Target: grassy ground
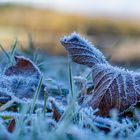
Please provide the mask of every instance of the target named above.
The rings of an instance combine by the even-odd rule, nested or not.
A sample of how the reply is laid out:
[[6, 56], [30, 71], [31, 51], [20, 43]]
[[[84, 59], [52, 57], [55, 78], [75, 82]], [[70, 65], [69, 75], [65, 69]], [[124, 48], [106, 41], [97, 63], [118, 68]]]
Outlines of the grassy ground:
[[[86, 90], [84, 85], [88, 85], [91, 81], [91, 77], [89, 76], [90, 70], [80, 66], [81, 65], [74, 64], [67, 60], [67, 58], [59, 57], [50, 57], [45, 55], [41, 52], [36, 53], [30, 44], [28, 49], [24, 50], [17, 51], [14, 45], [11, 53], [4, 52], [0, 55], [2, 60], [1, 64], [1, 68], [8, 64], [9, 66], [9, 62], [5, 59], [7, 59], [11, 61], [14, 55], [23, 55], [31, 59], [41, 70], [43, 76], [40, 80], [38, 85], [36, 88], [33, 99], [28, 99], [26, 100], [18, 98], [18, 96], [13, 98], [5, 104], [1, 104], [0, 111], [0, 139], [3, 140], [40, 140], [44, 140], [44, 138], [50, 140], [83, 140], [87, 139], [92, 140], [93, 138], [97, 140], [106, 140], [104, 139], [113, 140], [131, 140], [140, 138], [139, 116], [139, 112], [137, 109], [133, 118], [123, 117], [119, 118], [115, 110], [110, 113], [111, 118], [105, 118], [93, 115], [97, 111], [91, 109], [86, 103], [83, 105], [78, 104], [78, 95], [83, 89]], [[41, 85], [44, 81], [48, 88], [52, 87], [51, 88], [51, 92], [47, 92], [47, 96], [44, 96], [44, 99], [39, 102], [37, 99], [37, 94], [38, 96]], [[73, 77], [80, 75], [80, 77]], [[68, 93], [65, 92], [68, 91]]]

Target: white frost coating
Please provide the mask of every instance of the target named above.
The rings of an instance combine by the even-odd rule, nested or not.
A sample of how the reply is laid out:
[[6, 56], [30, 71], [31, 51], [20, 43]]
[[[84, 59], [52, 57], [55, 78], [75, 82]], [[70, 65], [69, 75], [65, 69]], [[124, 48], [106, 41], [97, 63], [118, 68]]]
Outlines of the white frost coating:
[[[10, 100], [11, 97], [14, 96], [21, 99], [24, 98], [32, 98], [34, 95], [36, 90], [39, 83], [39, 79], [41, 75], [41, 73], [40, 71], [34, 63], [30, 60], [22, 56], [16, 56], [15, 58], [16, 64], [9, 67], [5, 70], [5, 73], [0, 75], [0, 102], [7, 102], [5, 101]], [[40, 91], [39, 98], [42, 99], [43, 99], [45, 85], [42, 84]], [[27, 67], [25, 66], [24, 68], [24, 65], [27, 65]]]
[[76, 33], [72, 33], [70, 36], [66, 36], [60, 40], [61, 43], [65, 48], [68, 52], [72, 58], [73, 61], [80, 64], [87, 65], [88, 67], [92, 67], [93, 85], [94, 83], [93, 97], [91, 103], [91, 107], [92, 105], [93, 109], [99, 108], [99, 115], [109, 116], [109, 111], [114, 108], [117, 108], [120, 114], [136, 105], [137, 102], [140, 102], [140, 74], [120, 68], [112, 66], [107, 62], [103, 54], [97, 49], [89, 42]]
[[[80, 35], [74, 32], [75, 33], [73, 33], [69, 36], [64, 36], [64, 37], [60, 39], [61, 44], [66, 47], [64, 48], [69, 52], [72, 57], [72, 58], [75, 62], [78, 61], [79, 61], [79, 63], [86, 64], [90, 67], [92, 67], [94, 64], [99, 63], [107, 64], [107, 60], [106, 62], [104, 55], [97, 49], [87, 40], [81, 37], [80, 36]], [[79, 60], [80, 58], [80, 61]]]

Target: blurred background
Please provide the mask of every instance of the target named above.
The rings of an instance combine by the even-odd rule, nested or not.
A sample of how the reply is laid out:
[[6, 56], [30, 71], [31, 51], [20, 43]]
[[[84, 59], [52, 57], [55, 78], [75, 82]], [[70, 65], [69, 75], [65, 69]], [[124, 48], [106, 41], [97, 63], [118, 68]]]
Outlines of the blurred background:
[[140, 62], [140, 0], [106, 0], [102, 1], [96, 0], [0, 0], [0, 42], [6, 49], [10, 48], [12, 42], [17, 38], [21, 44], [19, 46], [23, 48], [28, 46], [29, 36], [32, 36], [33, 43], [35, 48], [43, 49], [43, 51], [50, 55], [61, 56], [66, 55], [66, 53], [62, 47], [59, 42], [59, 38], [72, 32], [75, 31], [81, 34], [86, 37], [92, 42], [101, 50], [102, 50], [112, 63], [116, 64], [121, 65], [139, 66]]

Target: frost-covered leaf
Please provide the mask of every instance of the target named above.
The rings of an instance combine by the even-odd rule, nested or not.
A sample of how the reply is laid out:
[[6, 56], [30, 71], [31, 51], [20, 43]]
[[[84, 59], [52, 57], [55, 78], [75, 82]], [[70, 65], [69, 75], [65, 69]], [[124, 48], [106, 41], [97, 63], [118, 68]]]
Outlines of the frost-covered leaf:
[[[34, 63], [30, 60], [22, 56], [15, 56], [15, 64], [11, 66], [8, 67], [5, 71], [5, 73], [0, 75], [0, 101], [1, 103], [9, 100], [11, 96], [16, 96], [16, 97], [21, 99], [24, 98], [32, 98], [34, 95], [39, 82], [39, 79], [41, 75], [41, 73], [40, 71]], [[40, 99], [44, 97], [44, 90], [45, 86], [43, 83], [41, 86], [39, 97]]]
[[15, 56], [15, 65], [10, 66], [10, 67], [5, 70], [5, 75], [9, 76], [18, 75], [23, 76], [21, 75], [26, 76], [31, 76], [33, 75], [37, 77], [40, 75], [40, 71], [39, 70], [32, 61], [22, 56]]
[[92, 66], [98, 63], [107, 63], [107, 60], [106, 62], [105, 58], [101, 52], [97, 49], [91, 45], [91, 43], [86, 40], [78, 35], [79, 34], [73, 33], [69, 36], [66, 36], [61, 39], [60, 40], [61, 43], [69, 53], [72, 58], [74, 62], [81, 64], [86, 65], [90, 67], [94, 67]]
[[92, 67], [92, 75], [93, 79], [94, 89], [91, 94], [93, 94], [92, 99], [89, 104], [91, 105], [93, 109], [94, 109], [98, 108], [99, 110], [98, 114], [104, 116], [108, 116], [111, 109], [116, 108], [119, 112], [120, 114], [134, 106], [139, 102], [140, 102], [140, 74], [132, 72], [116, 67], [111, 66], [106, 60], [102, 53], [92, 45], [86, 40], [82, 38], [78, 35], [79, 34], [74, 33], [70, 35], [70, 36], [62, 38], [60, 41], [61, 43], [66, 49], [71, 56], [74, 62], [81, 64], [88, 65], [86, 66]]

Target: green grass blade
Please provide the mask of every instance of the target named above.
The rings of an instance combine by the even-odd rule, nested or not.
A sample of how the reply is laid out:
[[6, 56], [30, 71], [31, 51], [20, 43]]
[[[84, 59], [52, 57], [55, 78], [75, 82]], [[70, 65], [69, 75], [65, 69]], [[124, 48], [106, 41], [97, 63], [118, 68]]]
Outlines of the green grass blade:
[[28, 33], [28, 48], [30, 52], [32, 52], [34, 48], [33, 41], [31, 33]]
[[72, 74], [72, 70], [71, 65], [70, 56], [68, 56], [68, 67], [69, 81], [69, 85], [71, 97], [73, 98], [74, 94], [73, 96], [73, 87]]
[[72, 75], [72, 71], [70, 58], [68, 55], [68, 72], [69, 76], [68, 74], [69, 79], [69, 83], [70, 95], [69, 104], [63, 115], [61, 117], [59, 123], [65, 120], [71, 119], [70, 118], [70, 117], [74, 112], [75, 109], [74, 108], [75, 103], [76, 99], [76, 94], [74, 97], [73, 90], [73, 84]]
[[17, 41], [17, 37], [12, 46], [12, 50], [10, 55], [11, 59], [12, 59], [15, 53], [18, 40]]
[[33, 101], [31, 105], [30, 113], [32, 114], [34, 110], [35, 104], [40, 91], [43, 79], [43, 77], [42, 75], [39, 81], [39, 84], [38, 85], [34, 96]]
[[46, 109], [47, 98], [47, 94], [45, 90], [44, 93], [44, 102], [43, 111], [45, 117]]
[[86, 79], [88, 79], [92, 73], [92, 70], [89, 70], [91, 71], [87, 74]]
[[8, 53], [0, 43], [0, 47], [3, 52], [7, 57], [10, 62], [10, 55]]
[[15, 101], [14, 99], [13, 99], [9, 101], [5, 104], [0, 107], [0, 111], [3, 111], [10, 107]]
[[36, 49], [33, 55], [33, 60], [36, 64], [38, 60], [38, 56], [39, 52], [38, 54], [39, 49]]

